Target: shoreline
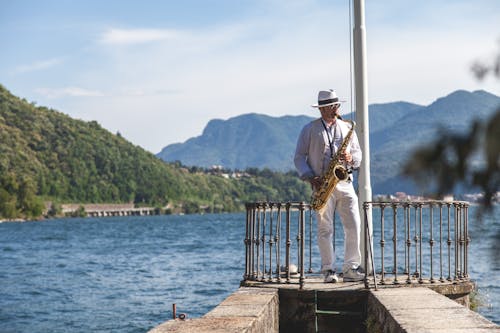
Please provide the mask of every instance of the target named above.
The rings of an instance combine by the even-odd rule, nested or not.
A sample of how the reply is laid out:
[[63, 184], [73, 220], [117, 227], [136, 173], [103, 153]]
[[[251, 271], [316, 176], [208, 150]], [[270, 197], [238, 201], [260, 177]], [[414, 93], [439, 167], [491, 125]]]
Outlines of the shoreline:
[[0, 223], [17, 222], [24, 222], [28, 221], [28, 220], [20, 218], [15, 218], [17, 219], [4, 219], [6, 220], [0, 219]]
[[[37, 222], [52, 219], [66, 218], [75, 217], [75, 216], [62, 215], [50, 217], [43, 215], [32, 219], [20, 218], [8, 219], [4, 219], [0, 218], [0, 223], [19, 222]], [[476, 202], [468, 202], [470, 206], [484, 206], [483, 204]], [[180, 213], [160, 214], [158, 215], [190, 215], [185, 213], [179, 212]], [[498, 206], [500, 206], [500, 202], [495, 202], [491, 203], [491, 208]], [[192, 213], [192, 215], [208, 214], [219, 214], [217, 213]], [[85, 216], [88, 217], [110, 217], [108, 216]], [[222, 213], [236, 213], [234, 212], [219, 212]], [[490, 210], [486, 210], [486, 214], [488, 214]], [[118, 216], [128, 216], [126, 215], [115, 215]], [[147, 207], [150, 208], [152, 207]]]

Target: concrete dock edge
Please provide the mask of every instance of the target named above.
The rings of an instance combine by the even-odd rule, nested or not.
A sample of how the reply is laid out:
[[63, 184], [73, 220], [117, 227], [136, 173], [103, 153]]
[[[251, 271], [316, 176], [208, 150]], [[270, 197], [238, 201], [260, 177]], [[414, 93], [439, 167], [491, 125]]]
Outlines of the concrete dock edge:
[[204, 332], [219, 333], [239, 332], [244, 333], [279, 333], [279, 307], [278, 290], [270, 288], [257, 288], [241, 287], [229, 296], [210, 312], [200, 318], [185, 320], [170, 320], [160, 325], [149, 331], [149, 333], [181, 332], [184, 333], [206, 333]]
[[[410, 287], [404, 286], [394, 287], [386, 286], [377, 290], [372, 289], [368, 290], [357, 284], [332, 284], [316, 283], [313, 289], [299, 290], [293, 285], [263, 284], [259, 287], [242, 286], [230, 295], [216, 307], [200, 318], [184, 320], [170, 320], [152, 329], [148, 333], [164, 333], [168, 332], [197, 333], [213, 332], [218, 333], [276, 333], [280, 332], [293, 333], [312, 333], [318, 331], [335, 333], [342, 332], [392, 333], [473, 333], [500, 332], [499, 326], [459, 303], [464, 302], [461, 298], [453, 300], [435, 291], [425, 287]], [[468, 290], [468, 286], [454, 286], [447, 289], [439, 289], [446, 294], [456, 292], [460, 295]], [[325, 316], [316, 310], [331, 311], [331, 315]]]
[[412, 333], [447, 333], [500, 332], [499, 326], [456, 302], [428, 288], [387, 288], [370, 292], [368, 299], [368, 317], [373, 316], [371, 321], [377, 323], [382, 332], [387, 333], [403, 332]]

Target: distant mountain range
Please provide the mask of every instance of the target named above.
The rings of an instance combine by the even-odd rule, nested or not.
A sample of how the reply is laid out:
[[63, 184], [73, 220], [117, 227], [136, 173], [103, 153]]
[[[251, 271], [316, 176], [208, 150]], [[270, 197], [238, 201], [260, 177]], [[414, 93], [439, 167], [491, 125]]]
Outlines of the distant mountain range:
[[[400, 170], [410, 152], [419, 146], [428, 144], [439, 132], [444, 130], [463, 133], [469, 129], [472, 121], [476, 119], [485, 120], [500, 106], [500, 97], [482, 90], [472, 92], [458, 90], [426, 106], [403, 102], [398, 102], [369, 105], [372, 186], [374, 194], [391, 193], [402, 191], [409, 193], [416, 193], [415, 185], [400, 176]], [[291, 116], [275, 117], [259, 114], [245, 114], [226, 120], [217, 119], [209, 121], [201, 136], [189, 139], [185, 142], [166, 146], [157, 156], [166, 161], [180, 161], [183, 165], [206, 167], [220, 165], [226, 168], [243, 170], [249, 167], [268, 168], [285, 172], [294, 169], [293, 156], [298, 135], [303, 126], [315, 118], [310, 116]], [[352, 115], [348, 114], [343, 117], [350, 120]]]

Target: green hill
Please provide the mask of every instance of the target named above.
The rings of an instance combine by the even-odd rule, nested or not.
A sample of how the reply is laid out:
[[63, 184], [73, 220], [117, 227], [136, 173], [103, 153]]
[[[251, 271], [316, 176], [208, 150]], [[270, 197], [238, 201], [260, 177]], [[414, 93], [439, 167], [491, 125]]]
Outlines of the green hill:
[[292, 173], [282, 174], [269, 171], [254, 170], [253, 174], [238, 178], [226, 178], [219, 175], [208, 174], [199, 169], [187, 169], [178, 164], [166, 163], [140, 147], [133, 145], [118, 134], [113, 134], [102, 128], [97, 122], [76, 120], [60, 112], [44, 107], [38, 107], [13, 95], [0, 84], [0, 218], [39, 217], [45, 208], [44, 201], [60, 203], [134, 203], [138, 205], [152, 205], [158, 207], [165, 207], [178, 212], [219, 211], [229, 211], [242, 210], [244, 201], [267, 200], [306, 200], [310, 194], [307, 187]]

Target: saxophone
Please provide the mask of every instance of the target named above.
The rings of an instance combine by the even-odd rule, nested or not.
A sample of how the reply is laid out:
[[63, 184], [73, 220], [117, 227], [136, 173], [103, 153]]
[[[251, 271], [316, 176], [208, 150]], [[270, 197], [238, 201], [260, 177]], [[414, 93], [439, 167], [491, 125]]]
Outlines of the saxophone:
[[340, 160], [340, 156], [345, 152], [355, 128], [355, 121], [346, 121], [351, 123], [351, 128], [342, 143], [340, 148], [330, 162], [327, 172], [321, 176], [321, 186], [313, 192], [311, 200], [311, 207], [317, 211], [321, 211], [324, 207], [328, 198], [334, 190], [339, 181], [347, 180], [349, 176], [349, 172], [343, 165]]

